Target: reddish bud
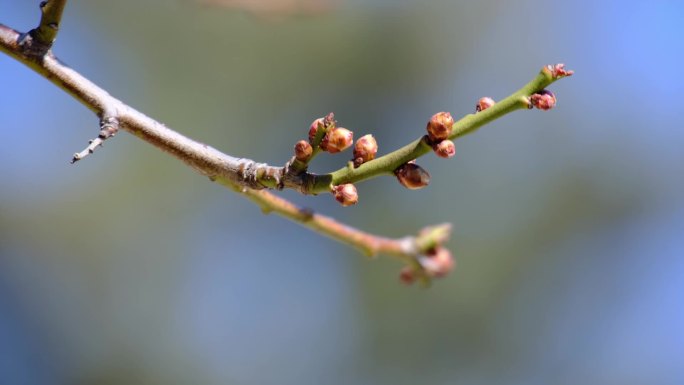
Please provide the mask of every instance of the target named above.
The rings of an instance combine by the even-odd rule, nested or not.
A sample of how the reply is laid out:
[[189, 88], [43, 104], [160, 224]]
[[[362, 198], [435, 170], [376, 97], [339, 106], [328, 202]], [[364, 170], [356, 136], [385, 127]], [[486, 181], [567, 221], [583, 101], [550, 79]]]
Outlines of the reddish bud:
[[363, 163], [367, 162], [374, 159], [377, 152], [378, 148], [377, 142], [373, 136], [369, 134], [363, 136], [357, 140], [354, 146], [353, 154], [354, 164], [357, 167]]
[[304, 140], [300, 140], [295, 144], [294, 148], [295, 158], [302, 162], [306, 162], [310, 159], [313, 152], [313, 148], [308, 142]]
[[414, 283], [416, 279], [416, 277], [414, 269], [410, 266], [404, 266], [400, 272], [399, 278], [401, 282], [407, 285], [410, 285]]
[[530, 105], [541, 110], [549, 110], [555, 107], [556, 103], [556, 96], [550, 91], [545, 89], [541, 91], [530, 96]]
[[427, 274], [433, 277], [441, 277], [447, 275], [454, 267], [455, 263], [451, 253], [449, 250], [443, 247], [438, 247], [424, 256], [420, 257], [419, 261]]
[[328, 133], [322, 141], [320, 145], [321, 149], [330, 153], [337, 153], [343, 151], [351, 146], [353, 142], [353, 132], [345, 128], [338, 127], [334, 129]]
[[556, 79], [564, 77], [573, 75], [574, 71], [565, 69], [565, 65], [562, 63], [558, 63], [560, 64], [550, 65], [546, 66], [546, 70], [548, 70], [553, 78]]
[[430, 139], [434, 142], [438, 142], [448, 138], [452, 131], [454, 120], [449, 112], [439, 112], [431, 117], [427, 125], [427, 131]]
[[454, 142], [448, 139], [440, 142], [434, 145], [433, 144], [433, 149], [436, 155], [442, 158], [450, 158], [454, 156], [456, 151]]
[[352, 184], [342, 184], [344, 185], [333, 186], [332, 192], [336, 200], [344, 206], [348, 206], [356, 204], [358, 201], [358, 195], [356, 187]]
[[496, 103], [492, 98], [488, 97], [484, 97], [480, 98], [476, 106], [476, 112], [479, 112], [483, 111], [492, 106]]
[[397, 169], [394, 172], [400, 184], [409, 189], [419, 189], [428, 185], [430, 181], [430, 174], [421, 167], [412, 161], [401, 166]]
[[319, 127], [327, 132], [334, 128], [336, 123], [334, 119], [334, 115], [332, 112], [324, 117], [319, 118], [313, 121], [310, 126], [308, 137], [311, 144], [313, 144], [316, 135], [318, 131]]
[[309, 141], [312, 145], [315, 137], [319, 126], [324, 126], [324, 118], [318, 118], [311, 123], [308, 135]]

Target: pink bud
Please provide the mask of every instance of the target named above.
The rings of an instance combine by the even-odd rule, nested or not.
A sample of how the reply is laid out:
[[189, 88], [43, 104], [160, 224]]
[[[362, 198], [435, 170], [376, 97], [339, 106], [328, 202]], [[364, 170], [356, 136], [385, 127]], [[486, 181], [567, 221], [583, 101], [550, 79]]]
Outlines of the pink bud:
[[309, 141], [312, 145], [319, 126], [324, 126], [324, 118], [318, 118], [311, 123], [308, 135]]
[[308, 137], [311, 144], [312, 144], [318, 131], [319, 127], [327, 132], [334, 128], [336, 123], [334, 119], [334, 115], [332, 112], [324, 117], [319, 118], [313, 121], [310, 126]]
[[337, 153], [343, 151], [351, 146], [353, 142], [353, 132], [345, 128], [340, 127], [336, 128], [328, 133], [323, 140], [320, 145], [321, 149], [330, 153]]
[[430, 174], [421, 167], [412, 161], [405, 164], [396, 169], [394, 172], [400, 184], [409, 189], [419, 189], [428, 185], [430, 181]]
[[306, 162], [310, 159], [313, 152], [313, 148], [308, 142], [304, 140], [300, 140], [295, 144], [294, 149], [296, 159], [302, 162]]
[[435, 277], [442, 277], [448, 274], [454, 267], [455, 263], [450, 251], [443, 247], [438, 247], [424, 256], [420, 257], [419, 261], [428, 275]]
[[438, 142], [448, 138], [452, 131], [454, 123], [454, 119], [449, 112], [439, 112], [431, 117], [427, 125], [427, 130], [429, 138], [434, 142]]
[[530, 96], [530, 102], [532, 106], [541, 110], [549, 110], [555, 107], [556, 103], [556, 96], [550, 91], [545, 89]]
[[348, 206], [356, 204], [358, 201], [358, 195], [356, 187], [352, 184], [341, 184], [343, 185], [333, 186], [332, 192], [336, 200], [344, 206]]
[[454, 156], [456, 151], [454, 142], [448, 139], [440, 142], [434, 145], [433, 144], [433, 149], [436, 155], [442, 158], [450, 158]]
[[492, 98], [488, 97], [482, 97], [484, 98], [480, 98], [476, 106], [476, 112], [480, 112], [483, 111], [492, 106], [496, 103]]
[[353, 154], [354, 164], [357, 167], [363, 163], [367, 162], [374, 159], [376, 154], [378, 150], [378, 146], [375, 139], [372, 135], [368, 134], [363, 136], [357, 140], [354, 146]]
[[546, 70], [548, 70], [553, 78], [556, 79], [568, 76], [572, 76], [574, 73], [574, 71], [565, 69], [565, 65], [561, 63], [558, 64], [546, 66]]

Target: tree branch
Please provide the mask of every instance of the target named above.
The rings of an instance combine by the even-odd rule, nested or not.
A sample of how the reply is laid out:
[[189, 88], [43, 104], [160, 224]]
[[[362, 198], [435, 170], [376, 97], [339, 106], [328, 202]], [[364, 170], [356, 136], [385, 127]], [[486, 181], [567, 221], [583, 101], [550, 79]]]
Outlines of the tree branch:
[[[381, 253], [397, 257], [410, 265], [402, 273], [402, 279], [407, 282], [446, 274], [454, 264], [449, 253], [443, 248], [450, 231], [450, 224], [426, 228], [416, 236], [393, 239], [377, 236], [349, 227], [330, 218], [299, 207], [264, 190], [268, 188], [291, 188], [306, 194], [330, 192], [333, 186], [357, 182], [377, 176], [394, 172], [407, 163], [429, 152], [437, 143], [427, 135], [397, 150], [378, 158], [356, 166], [350, 161], [347, 167], [328, 174], [318, 175], [306, 172], [307, 163], [320, 151], [319, 145], [326, 134], [325, 129], [335, 125], [331, 114], [314, 128], [312, 142], [314, 146], [304, 160], [294, 158], [283, 167], [271, 166], [248, 159], [229, 156], [209, 146], [192, 140], [178, 133], [120, 101], [57, 59], [50, 50], [57, 33], [60, 20], [66, 1], [52, 0], [41, 3], [42, 16], [40, 26], [25, 35], [0, 23], [0, 50], [26, 65], [62, 89], [95, 113], [100, 119], [100, 133], [86, 149], [74, 155], [72, 163], [84, 158], [121, 129], [126, 131], [181, 160], [210, 179], [241, 193], [261, 207], [264, 212], [274, 212], [339, 241], [355, 247], [370, 256]], [[544, 88], [558, 79], [573, 74], [561, 65], [543, 67], [539, 75], [520, 90], [485, 110], [464, 117], [454, 124], [448, 139], [454, 139], [471, 132], [489, 122], [517, 109], [539, 107], [541, 100], [549, 109], [555, 101]]]
[[[342, 224], [333, 219], [296, 206], [288, 201], [261, 189], [261, 181], [279, 178], [282, 169], [260, 164], [248, 159], [236, 158], [224, 154], [208, 146], [191, 140], [119, 101], [78, 73], [61, 62], [48, 51], [42, 59], [28, 54], [20, 43], [22, 34], [0, 23], [0, 50], [31, 68], [71, 95], [99, 116], [101, 120], [101, 138], [111, 136], [119, 127], [178, 158], [212, 180], [241, 193], [259, 205], [264, 212], [274, 212], [334, 239], [357, 248], [370, 257], [381, 253], [397, 257], [409, 264], [416, 277], [428, 283], [430, 275], [419, 261], [426, 259], [428, 253], [445, 243], [450, 233], [450, 224], [424, 230], [417, 236], [391, 239], [364, 232]], [[93, 141], [85, 151], [75, 155], [73, 160], [78, 160], [92, 151], [102, 141]]]

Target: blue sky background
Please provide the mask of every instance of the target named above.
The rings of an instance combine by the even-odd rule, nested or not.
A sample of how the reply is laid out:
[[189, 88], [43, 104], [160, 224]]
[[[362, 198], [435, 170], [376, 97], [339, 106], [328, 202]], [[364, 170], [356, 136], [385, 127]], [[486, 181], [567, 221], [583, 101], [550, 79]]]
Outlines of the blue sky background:
[[[54, 51], [63, 60], [120, 99], [181, 132], [228, 153], [273, 163], [285, 163], [294, 142], [305, 136], [311, 119], [331, 111], [358, 135], [373, 133], [385, 153], [421, 135], [427, 117], [444, 109], [459, 117], [470, 112], [479, 96], [504, 97], [532, 78], [543, 64], [565, 62], [577, 75], [552, 85], [559, 105], [551, 112], [516, 112], [457, 142], [457, 156], [448, 162], [429, 155], [418, 161], [432, 173], [432, 184], [422, 191], [405, 191], [387, 177], [359, 185], [360, 204], [343, 210], [329, 196], [305, 197], [283, 193], [297, 202], [372, 232], [401, 237], [431, 223], [452, 222], [455, 230], [449, 245], [458, 261], [458, 270], [426, 291], [397, 283], [399, 264], [385, 257], [370, 262], [352, 250], [275, 216], [263, 216], [254, 205], [208, 181], [159, 151], [122, 132], [91, 158], [72, 166], [67, 161], [97, 133], [97, 118], [62, 92], [9, 57], [0, 54], [0, 381], [9, 384], [648, 384], [682, 384], [684, 347], [684, 203], [682, 81], [684, 6], [681, 2], [569, 2], [345, 1], [330, 13], [271, 19], [179, 1], [70, 1]], [[37, 1], [0, 0], [0, 22], [26, 32], [38, 22]], [[316, 172], [339, 168], [343, 155], [317, 158]]]

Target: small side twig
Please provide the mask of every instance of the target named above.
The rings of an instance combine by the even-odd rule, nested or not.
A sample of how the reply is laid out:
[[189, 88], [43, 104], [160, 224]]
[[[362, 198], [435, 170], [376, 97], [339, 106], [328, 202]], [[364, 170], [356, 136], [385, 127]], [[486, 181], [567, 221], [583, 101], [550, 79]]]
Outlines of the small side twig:
[[46, 55], [51, 48], [56, 38], [59, 31], [62, 16], [67, 0], [48, 0], [40, 2], [41, 18], [39, 25], [24, 35], [20, 44], [24, 47], [26, 54], [36, 57], [41, 57]]
[[118, 118], [114, 116], [105, 116], [100, 121], [100, 131], [98, 137], [89, 141], [89, 145], [82, 151], [74, 154], [70, 164], [73, 164], [89, 155], [93, 153], [97, 147], [103, 146], [104, 141], [116, 135], [120, 127]]

